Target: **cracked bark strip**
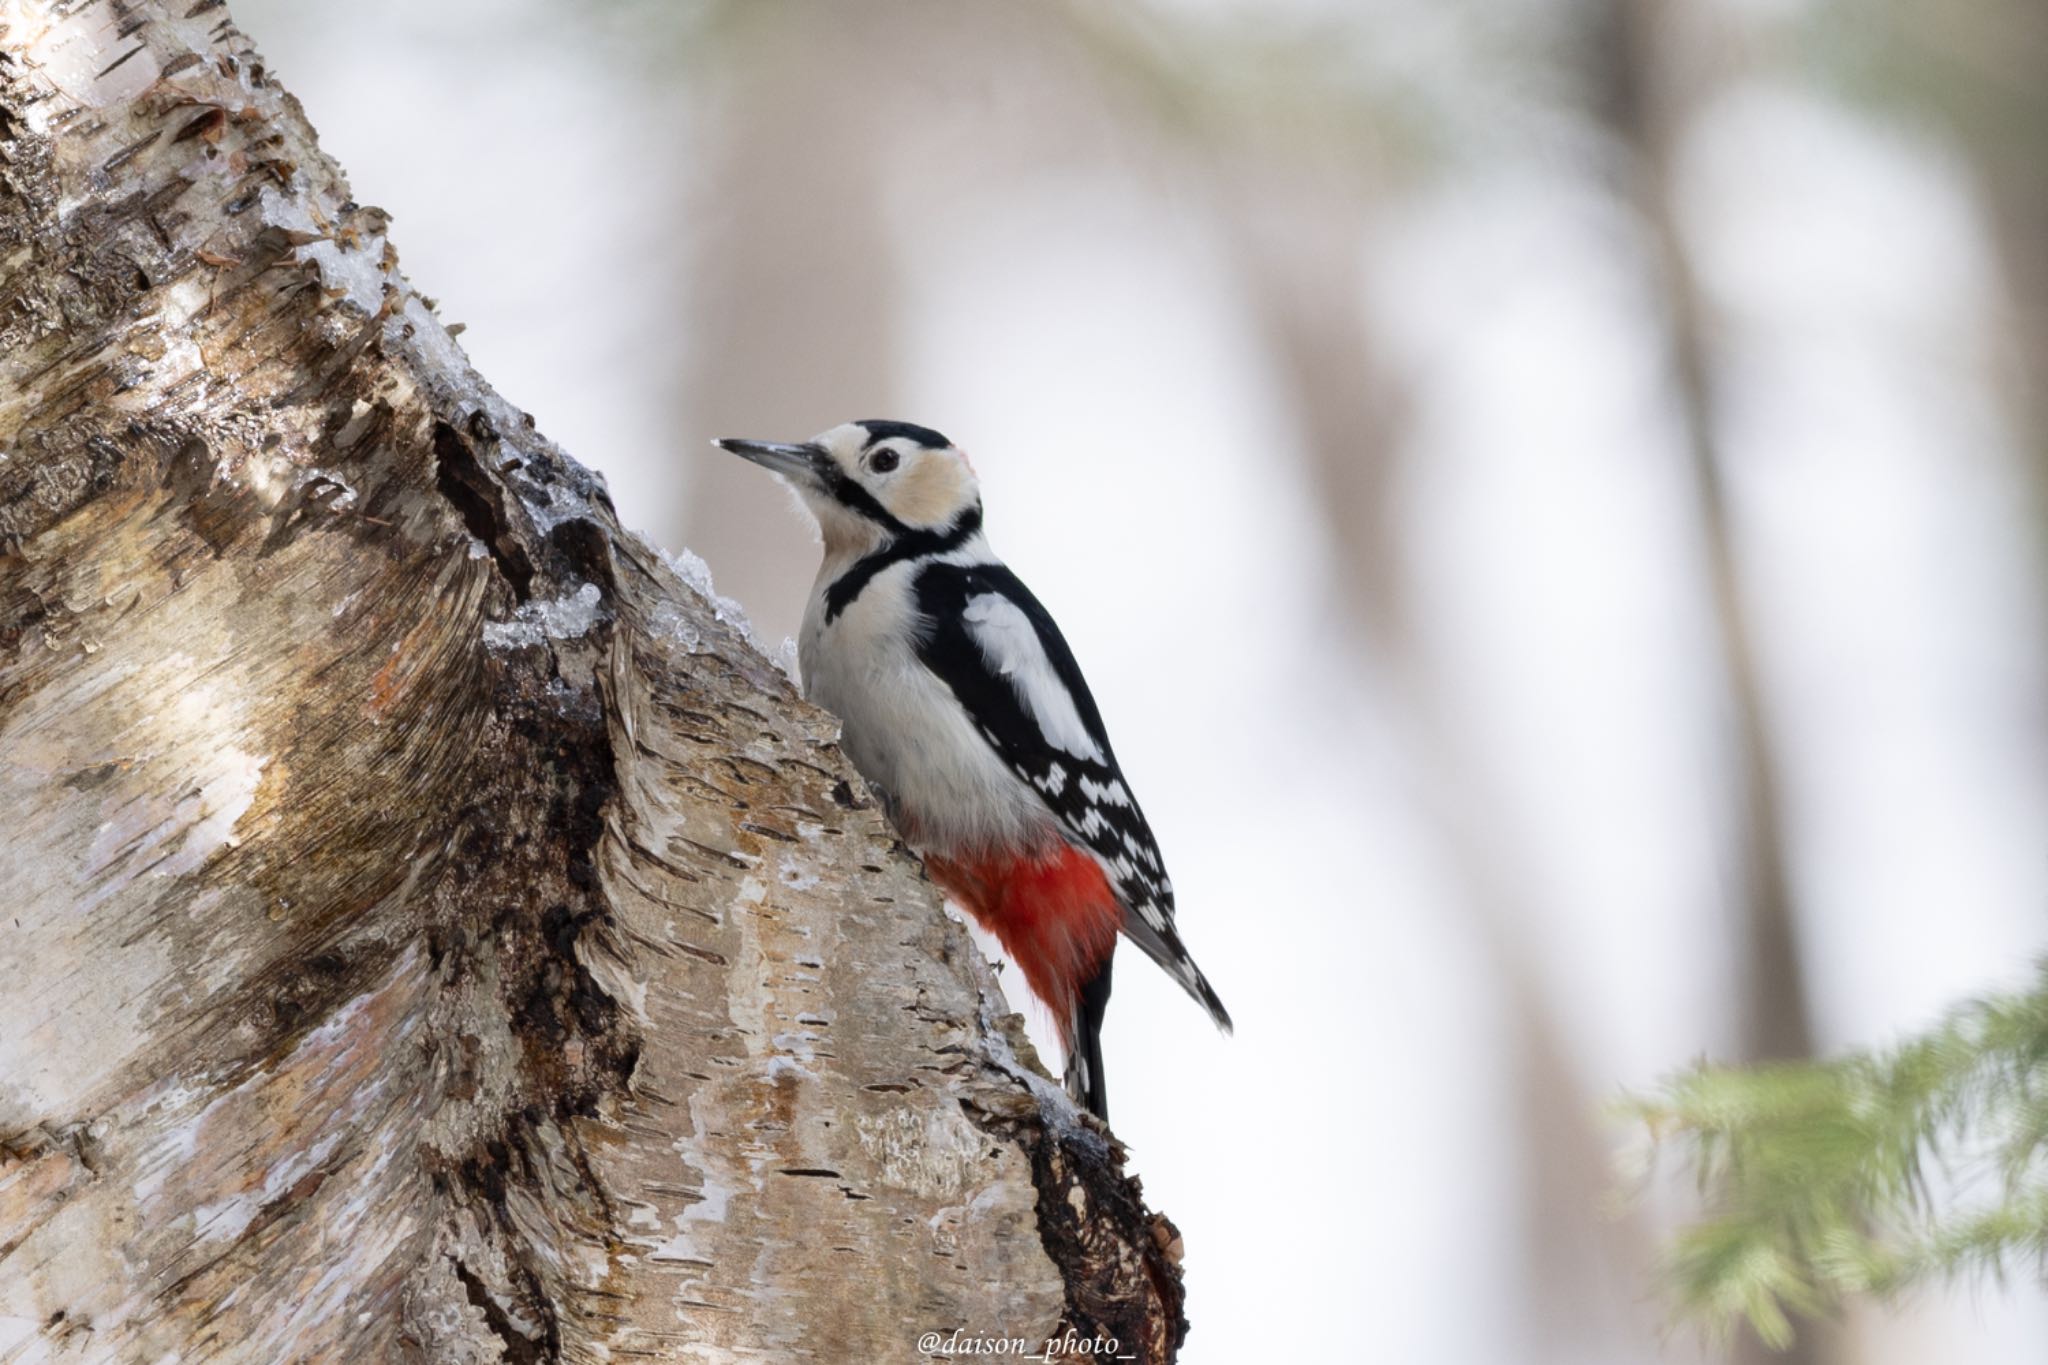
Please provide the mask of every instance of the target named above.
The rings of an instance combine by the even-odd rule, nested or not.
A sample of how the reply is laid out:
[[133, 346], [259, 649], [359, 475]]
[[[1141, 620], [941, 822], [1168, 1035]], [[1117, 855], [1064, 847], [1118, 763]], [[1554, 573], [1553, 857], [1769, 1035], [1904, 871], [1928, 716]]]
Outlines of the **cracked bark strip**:
[[1170, 1361], [1185, 1329], [1172, 1225], [1145, 1210], [1116, 1145], [1047, 1083], [968, 940], [870, 805], [833, 744], [834, 730], [665, 558], [620, 529], [602, 485], [488, 389], [398, 269], [383, 213], [360, 204], [218, 0], [0, 0], [0, 806], [12, 819], [0, 863], [0, 1360], [906, 1360], [925, 1331], [997, 1338], [1110, 1335], [1141, 1360]]

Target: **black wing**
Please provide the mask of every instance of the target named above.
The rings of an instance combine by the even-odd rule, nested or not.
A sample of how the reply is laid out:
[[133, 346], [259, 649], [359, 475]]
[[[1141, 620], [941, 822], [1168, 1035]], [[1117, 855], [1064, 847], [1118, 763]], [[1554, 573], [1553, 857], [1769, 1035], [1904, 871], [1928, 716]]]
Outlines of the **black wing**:
[[1056, 815], [1071, 841], [1092, 853], [1108, 875], [1125, 910], [1123, 933], [1179, 981], [1226, 1032], [1231, 1027], [1228, 1013], [1182, 944], [1174, 926], [1174, 893], [1150, 828], [1121, 774], [1095, 703], [1070, 649], [1049, 614], [1012, 571], [998, 564], [962, 565], [940, 562], [924, 565], [914, 587], [923, 624], [917, 647], [921, 661], [955, 693], [1006, 765], [1029, 785]]

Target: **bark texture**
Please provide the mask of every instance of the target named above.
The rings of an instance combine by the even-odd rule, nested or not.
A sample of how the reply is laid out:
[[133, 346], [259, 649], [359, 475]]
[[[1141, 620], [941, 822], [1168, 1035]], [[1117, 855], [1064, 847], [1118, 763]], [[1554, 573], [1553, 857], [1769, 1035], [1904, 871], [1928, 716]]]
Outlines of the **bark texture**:
[[1117, 1145], [1048, 1083], [977, 955], [841, 760], [829, 718], [804, 705], [689, 569], [621, 531], [602, 486], [486, 387], [398, 268], [380, 211], [360, 205], [218, 0], [0, 0], [0, 806], [11, 824], [0, 852], [0, 1361], [910, 1360], [923, 1333], [1017, 1339], [1101, 1335], [1142, 1361], [1170, 1361], [1185, 1329], [1172, 1225], [1145, 1210]]

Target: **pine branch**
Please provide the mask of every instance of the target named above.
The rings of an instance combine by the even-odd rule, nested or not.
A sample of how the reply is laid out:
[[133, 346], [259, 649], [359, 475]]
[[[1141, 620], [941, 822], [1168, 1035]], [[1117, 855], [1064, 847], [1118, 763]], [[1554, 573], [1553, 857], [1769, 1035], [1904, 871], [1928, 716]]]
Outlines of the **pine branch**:
[[1830, 1061], [1741, 1069], [1702, 1066], [1667, 1083], [1658, 1094], [1628, 1102], [1659, 1146], [1678, 1147], [1699, 1180], [1707, 1215], [1678, 1236], [1667, 1267], [1667, 1280], [1683, 1314], [1722, 1332], [1744, 1320], [1771, 1346], [1784, 1346], [1793, 1336], [1792, 1315], [1819, 1315], [1856, 1293], [1889, 1296], [1922, 1282], [1985, 1269], [1999, 1274], [2024, 1262], [2039, 1274], [2048, 1260], [2048, 1023], [2048, 963], [2030, 992], [1964, 1005], [1927, 1033], [1888, 1051], [1861, 1053]]

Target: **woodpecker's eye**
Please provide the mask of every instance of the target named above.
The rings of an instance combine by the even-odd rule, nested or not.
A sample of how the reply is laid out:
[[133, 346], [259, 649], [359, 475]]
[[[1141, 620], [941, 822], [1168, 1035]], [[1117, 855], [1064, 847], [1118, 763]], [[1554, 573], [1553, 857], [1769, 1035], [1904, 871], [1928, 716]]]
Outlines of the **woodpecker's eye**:
[[869, 462], [871, 470], [884, 473], [896, 469], [901, 459], [898, 452], [889, 448], [883, 448], [872, 455]]

